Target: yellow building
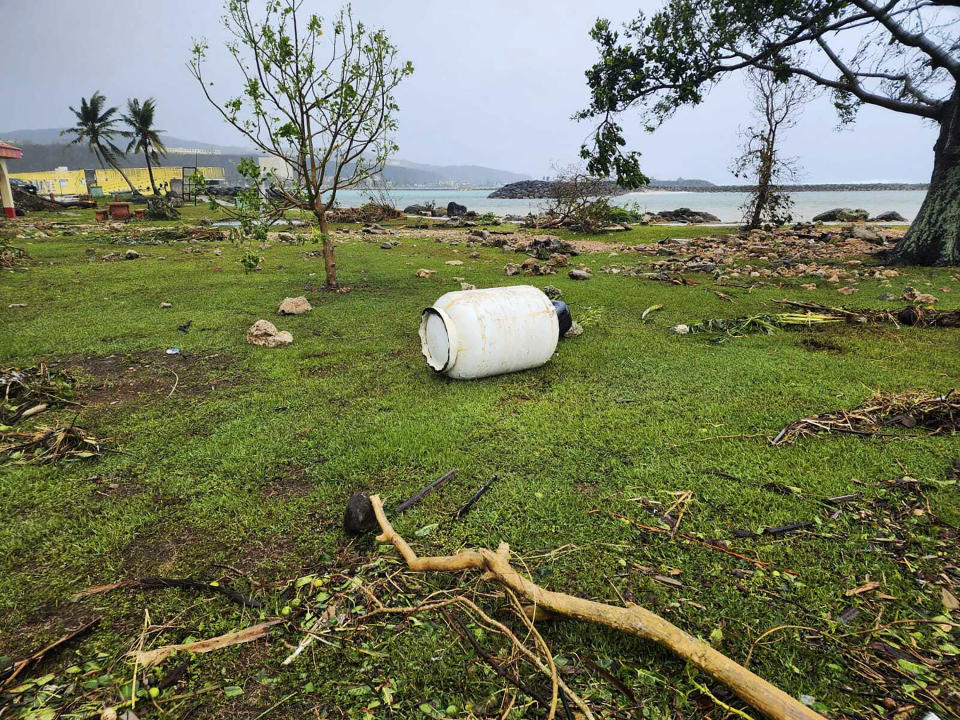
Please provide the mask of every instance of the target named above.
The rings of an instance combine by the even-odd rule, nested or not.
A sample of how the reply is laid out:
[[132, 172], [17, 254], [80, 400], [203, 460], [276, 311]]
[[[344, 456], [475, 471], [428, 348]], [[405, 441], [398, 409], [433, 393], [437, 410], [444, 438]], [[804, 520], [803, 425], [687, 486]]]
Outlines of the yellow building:
[[[129, 191], [129, 187], [119, 172], [113, 169], [79, 170], [69, 170], [65, 167], [50, 171], [14, 173], [10, 176], [34, 184], [38, 187], [38, 193], [44, 195], [83, 195], [91, 193], [90, 186], [97, 185], [104, 195]], [[183, 167], [153, 167], [153, 175], [158, 188], [162, 190], [169, 189], [170, 180], [183, 178]], [[144, 168], [122, 168], [135, 188], [145, 195], [152, 194], [148, 171]], [[225, 177], [223, 167], [202, 167], [198, 169], [206, 179], [221, 179]]]

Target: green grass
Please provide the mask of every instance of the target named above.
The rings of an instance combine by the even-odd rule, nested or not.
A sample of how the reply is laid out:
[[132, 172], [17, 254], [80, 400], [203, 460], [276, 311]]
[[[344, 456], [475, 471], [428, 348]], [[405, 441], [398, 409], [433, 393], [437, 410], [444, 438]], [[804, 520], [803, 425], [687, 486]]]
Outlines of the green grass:
[[[176, 591], [116, 591], [71, 604], [70, 595], [88, 586], [151, 575], [216, 579], [229, 564], [257, 579], [268, 598], [301, 574], [380, 558], [395, 570], [393, 554], [370, 539], [350, 540], [338, 527], [347, 500], [354, 491], [381, 492], [389, 507], [454, 466], [458, 477], [395, 523], [420, 552], [441, 553], [504, 541], [524, 557], [566, 546], [569, 551], [540, 562], [535, 578], [546, 587], [616, 603], [626, 595], [705, 639], [741, 663], [761, 633], [780, 625], [813, 626], [830, 638], [900, 619], [935, 617], [944, 612], [940, 588], [956, 564], [957, 486], [943, 482], [950, 459], [960, 455], [957, 435], [880, 440], [824, 435], [778, 449], [765, 441], [794, 418], [858, 404], [876, 390], [947, 390], [960, 384], [958, 331], [841, 327], [745, 337], [721, 344], [667, 333], [672, 324], [768, 311], [779, 297], [881, 307], [875, 296], [914, 284], [953, 308], [960, 293], [955, 271], [910, 269], [889, 287], [865, 280], [852, 303], [829, 287], [801, 294], [794, 286], [738, 291], [732, 304], [713, 295], [707, 275], [682, 288], [599, 272], [607, 252], [578, 257], [595, 271], [592, 279], [504, 277], [503, 266], [517, 257], [497, 250], [438, 244], [431, 239], [406, 239], [390, 252], [352, 235], [336, 248], [341, 280], [352, 293], [323, 292], [322, 260], [302, 257], [315, 246], [275, 245], [264, 251], [263, 272], [243, 273], [240, 247], [222, 244], [139, 246], [140, 260], [104, 262], [98, 258], [127, 247], [53, 231], [48, 238], [19, 239], [33, 259], [29, 267], [0, 274], [0, 365], [63, 361], [74, 366], [90, 402], [76, 421], [123, 452], [62, 466], [0, 466], [0, 655], [19, 656], [53, 639], [78, 619], [104, 614], [99, 629], [35, 671], [53, 673], [104, 652], [118, 684], [133, 671], [119, 656], [137, 642], [146, 608], [154, 625], [171, 625], [148, 640], [150, 646], [227, 632], [256, 618], [229, 602]], [[424, 617], [422, 625], [373, 630], [339, 650], [320, 643], [291, 668], [279, 666], [291, 649], [278, 638], [195, 658], [186, 689], [213, 686], [194, 717], [254, 717], [284, 699], [274, 716], [385, 717], [384, 708], [370, 709], [370, 684], [392, 680], [395, 717], [425, 717], [420, 704], [456, 707], [449, 717], [477, 716], [501, 683], [480, 671], [439, 617]], [[596, 318], [581, 338], [562, 341], [554, 358], [541, 369], [473, 382], [451, 382], [430, 372], [419, 351], [418, 311], [458, 285], [455, 275], [481, 287], [523, 283], [560, 286], [574, 313]], [[606, 666], [644, 702], [643, 717], [698, 716], [695, 685], [682, 662], [645, 642], [572, 623], [542, 625], [545, 638], [574, 672], [567, 678], [607, 716], [627, 701], [583, 660]], [[859, 675], [855, 654], [787, 628], [754, 646], [749, 667], [795, 696], [810, 694], [830, 716], [858, 712], [873, 716], [882, 697], [930, 705], [906, 674], [879, 688]], [[593, 510], [613, 511], [652, 525], [648, 501], [671, 505], [673, 491], [694, 492], [680, 529], [697, 537], [730, 539], [729, 548], [771, 563], [770, 569], [739, 580], [731, 571], [751, 568], [732, 557], [682, 540], [643, 533]], [[934, 624], [896, 626], [881, 637], [893, 646], [914, 643], [923, 657], [950, 656], [948, 634]], [[932, 512], [904, 517], [896, 528], [878, 527], [876, 511], [912, 502], [893, 482], [906, 475], [917, 478]], [[293, 346], [270, 351], [245, 344], [245, 330], [260, 317], [294, 333]], [[609, 242], [630, 244], [715, 230], [651, 227], [606, 237]], [[801, 521], [816, 522], [812, 533], [733, 540], [733, 533]], [[494, 473], [500, 478], [466, 518], [453, 523], [449, 515]], [[281, 299], [304, 294], [315, 307], [307, 316], [276, 318]], [[906, 556], [895, 557], [870, 540], [893, 531], [908, 541]], [[660, 584], [635, 566], [679, 572], [680, 590]], [[893, 599], [844, 595], [870, 577]], [[865, 498], [835, 512], [822, 499], [856, 492]], [[34, 424], [73, 420], [75, 410], [37, 416]], [[112, 374], [98, 374], [92, 359], [112, 355]], [[932, 685], [949, 706], [947, 670]], [[862, 611], [848, 627], [835, 621], [850, 606]], [[423, 578], [424, 587], [451, 587], [455, 578]], [[845, 639], [861, 653], [873, 634]], [[642, 311], [659, 302], [665, 308], [642, 323]], [[431, 280], [414, 277], [420, 266], [439, 271]], [[227, 698], [224, 686], [243, 686], [245, 694]], [[295, 645], [301, 635], [290, 627], [281, 638]], [[796, 488], [784, 495], [771, 482]], [[149, 717], [167, 716], [144, 704]], [[188, 335], [176, 328], [192, 319]]]

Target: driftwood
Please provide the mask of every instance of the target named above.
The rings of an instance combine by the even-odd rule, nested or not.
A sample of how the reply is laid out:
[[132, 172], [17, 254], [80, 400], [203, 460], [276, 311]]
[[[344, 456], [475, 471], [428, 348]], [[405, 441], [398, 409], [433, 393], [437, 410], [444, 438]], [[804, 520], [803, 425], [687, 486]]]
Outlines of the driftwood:
[[386, 516], [379, 495], [369, 497], [381, 532], [377, 539], [393, 545], [412, 572], [458, 572], [466, 570], [481, 570], [487, 578], [495, 580], [521, 597], [555, 615], [600, 624], [662, 645], [724, 684], [748, 704], [775, 720], [825, 720], [822, 716], [705, 643], [681, 630], [661, 617], [639, 606], [618, 607], [543, 589], [522, 575], [511, 566], [509, 545], [502, 543], [496, 551], [485, 548], [463, 551], [451, 556], [419, 558], [402, 536], [396, 533]]

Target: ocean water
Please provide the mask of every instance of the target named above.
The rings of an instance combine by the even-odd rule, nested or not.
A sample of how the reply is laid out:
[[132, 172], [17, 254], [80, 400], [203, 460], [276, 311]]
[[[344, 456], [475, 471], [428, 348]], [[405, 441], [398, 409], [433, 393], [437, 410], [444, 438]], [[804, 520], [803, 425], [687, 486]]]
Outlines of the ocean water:
[[[926, 191], [813, 191], [792, 193], [794, 220], [810, 220], [815, 215], [837, 207], [863, 208], [873, 216], [890, 210], [897, 211], [908, 220], [912, 220], [918, 212]], [[649, 191], [632, 193], [613, 198], [612, 202], [622, 206], [636, 204], [643, 211], [657, 212], [685, 207], [714, 214], [724, 222], [739, 222], [742, 218], [741, 207], [746, 198], [746, 193], [726, 192], [707, 193], [666, 191]], [[498, 215], [523, 215], [543, 209], [548, 201], [540, 199], [488, 199], [489, 190], [416, 190], [390, 190], [388, 195], [394, 206], [401, 209], [407, 206], [433, 201], [436, 205], [445, 207], [452, 200], [480, 213], [491, 212]], [[338, 203], [346, 208], [362, 205], [369, 197], [364, 191], [351, 190], [338, 192]]]

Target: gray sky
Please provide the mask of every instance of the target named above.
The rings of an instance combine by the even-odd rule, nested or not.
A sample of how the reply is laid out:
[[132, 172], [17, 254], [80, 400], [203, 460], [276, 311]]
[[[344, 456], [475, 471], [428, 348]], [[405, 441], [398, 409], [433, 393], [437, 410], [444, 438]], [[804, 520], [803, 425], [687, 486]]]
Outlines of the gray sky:
[[[417, 70], [399, 89], [399, 158], [437, 164], [477, 164], [541, 176], [573, 160], [590, 127], [569, 119], [589, 98], [583, 73], [597, 55], [587, 33], [598, 14], [620, 22], [660, 4], [646, 0], [620, 0], [592, 5], [578, 0], [354, 0], [355, 18], [385, 28]], [[0, 73], [0, 130], [59, 127], [71, 124], [68, 107], [99, 88], [112, 104], [122, 105], [128, 97], [157, 97], [159, 126], [176, 136], [207, 142], [244, 144], [207, 103], [185, 67], [193, 37], [205, 37], [210, 45], [210, 72], [222, 94], [239, 86], [223, 52], [220, 0], [0, 0], [0, 17], [4, 18], [2, 43], [11, 68]], [[805, 182], [882, 181], [927, 181], [932, 167], [933, 128], [920, 119], [864, 107], [854, 128], [836, 132], [836, 116], [826, 99], [812, 102], [785, 144], [787, 152], [799, 158]], [[699, 177], [716, 182], [732, 181], [728, 166], [738, 147], [738, 129], [749, 121], [749, 104], [741, 79], [731, 77], [716, 88], [701, 107], [682, 110], [654, 134], [643, 133], [635, 119], [625, 118], [631, 146], [643, 153], [642, 168], [651, 178]], [[305, 8], [330, 16], [339, 7], [338, 3], [306, 0]]]

